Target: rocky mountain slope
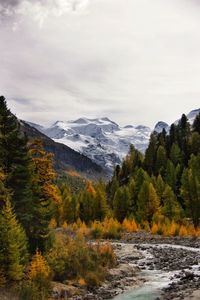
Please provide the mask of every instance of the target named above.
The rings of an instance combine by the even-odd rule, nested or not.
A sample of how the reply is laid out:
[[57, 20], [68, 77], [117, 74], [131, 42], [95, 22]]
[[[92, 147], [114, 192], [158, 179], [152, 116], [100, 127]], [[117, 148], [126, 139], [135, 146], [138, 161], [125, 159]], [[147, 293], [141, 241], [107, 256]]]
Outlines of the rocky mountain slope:
[[[63, 144], [88, 157], [102, 167], [107, 169], [111, 173], [115, 164], [120, 164], [122, 160], [128, 152], [131, 143], [140, 151], [144, 153], [148, 145], [152, 129], [146, 126], [142, 125], [137, 126], [129, 125], [122, 127], [116, 123], [107, 118], [97, 118], [95, 119], [81, 118], [74, 121], [58, 121], [48, 128], [43, 127], [37, 124], [29, 123], [32, 126], [55, 141]], [[164, 129], [168, 132], [169, 126], [166, 122], [159, 121], [153, 130], [159, 133]], [[187, 116], [190, 122], [193, 123], [195, 116], [200, 113], [200, 109], [198, 109], [190, 112]]]
[[39, 131], [35, 128], [23, 121], [20, 121], [21, 128], [23, 132], [25, 132], [29, 140], [37, 138], [41, 139], [46, 150], [54, 154], [54, 166], [58, 172], [65, 171], [75, 171], [84, 177], [93, 179], [104, 178], [107, 176], [106, 170], [102, 168], [90, 159], [82, 154], [77, 152], [65, 145], [54, 141]]
[[68, 122], [58, 121], [48, 128], [42, 128], [32, 124], [46, 135], [55, 141], [64, 144], [77, 151], [87, 156], [101, 166], [112, 172], [114, 165], [119, 164], [128, 152], [130, 144], [134, 144], [135, 147], [142, 152], [144, 152], [147, 146], [151, 132], [151, 128], [144, 126], [134, 126], [130, 125], [122, 127], [107, 118], [91, 119], [81, 118], [77, 120]]

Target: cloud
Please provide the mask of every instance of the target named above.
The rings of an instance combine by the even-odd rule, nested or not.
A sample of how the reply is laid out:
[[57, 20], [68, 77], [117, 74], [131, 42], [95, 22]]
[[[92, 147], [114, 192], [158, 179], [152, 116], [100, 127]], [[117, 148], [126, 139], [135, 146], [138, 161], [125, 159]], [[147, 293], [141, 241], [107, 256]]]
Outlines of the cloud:
[[3, 24], [0, 28], [0, 92], [6, 96], [13, 111], [22, 118], [41, 123], [52, 122], [58, 119], [72, 119], [83, 115], [91, 117], [109, 114], [108, 117], [124, 124], [129, 123], [142, 123], [153, 126], [159, 118], [169, 122], [175, 120], [181, 114], [199, 106], [200, 90], [199, 82], [200, 78], [200, 59], [199, 55], [200, 47], [200, 12], [199, 7], [194, 0], [151, 0], [60, 0], [4, 1], [0, 0], [0, 13]]

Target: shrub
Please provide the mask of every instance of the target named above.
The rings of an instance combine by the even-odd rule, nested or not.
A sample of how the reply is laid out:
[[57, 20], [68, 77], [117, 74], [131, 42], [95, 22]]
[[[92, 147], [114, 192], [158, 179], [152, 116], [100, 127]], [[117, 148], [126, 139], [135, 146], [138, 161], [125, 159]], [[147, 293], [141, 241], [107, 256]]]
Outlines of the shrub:
[[48, 299], [50, 287], [50, 269], [46, 261], [40, 252], [36, 251], [36, 253], [33, 257], [30, 266], [28, 276], [28, 280], [25, 282], [23, 284], [20, 291], [20, 300], [35, 300], [37, 299], [44, 300]]
[[186, 227], [182, 225], [179, 230], [179, 236], [187, 236], [188, 235], [187, 228]]
[[168, 235], [171, 236], [175, 236], [179, 235], [179, 225], [172, 221], [172, 222], [169, 227], [168, 231]]
[[51, 250], [47, 253], [46, 257], [49, 264], [53, 272], [53, 278], [56, 280], [60, 280], [62, 281], [67, 279], [80, 281], [91, 287], [91, 286], [98, 285], [103, 280], [106, 273], [108, 267], [112, 266], [115, 262], [115, 256], [112, 247], [108, 244], [99, 245], [87, 244], [83, 236], [79, 234], [73, 238], [72, 238], [61, 233], [57, 233], [56, 240]]
[[86, 284], [88, 287], [89, 288], [93, 288], [99, 286], [101, 282], [99, 278], [99, 277], [96, 272], [90, 272], [92, 271], [88, 272], [87, 273], [85, 277], [85, 280]]
[[134, 219], [130, 220], [126, 219], [125, 218], [122, 224], [123, 228], [123, 229], [129, 232], [137, 232], [138, 230], [138, 226], [135, 221]]
[[102, 244], [98, 244], [94, 246], [99, 256], [101, 261], [101, 265], [104, 267], [108, 267], [109, 268], [114, 266], [116, 262], [116, 256], [111, 245], [109, 243], [106, 243]]
[[122, 227], [120, 223], [116, 220], [112, 218], [108, 219], [109, 218], [106, 218], [103, 223], [103, 237], [106, 239], [120, 239], [121, 237]]
[[91, 236], [95, 239], [97, 239], [102, 238], [104, 229], [103, 228], [102, 224], [100, 222], [94, 221], [91, 226]]
[[154, 223], [153, 224], [151, 230], [151, 232], [153, 235], [158, 234], [158, 225]]

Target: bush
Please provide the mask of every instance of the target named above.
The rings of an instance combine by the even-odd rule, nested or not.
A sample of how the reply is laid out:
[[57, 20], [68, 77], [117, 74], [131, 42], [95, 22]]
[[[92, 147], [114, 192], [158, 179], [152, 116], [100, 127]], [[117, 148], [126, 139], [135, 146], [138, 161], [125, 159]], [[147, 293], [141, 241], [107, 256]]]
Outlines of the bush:
[[137, 232], [138, 230], [138, 225], [136, 223], [134, 219], [130, 220], [128, 219], [124, 219], [123, 224], [122, 222], [123, 229], [129, 232]]
[[41, 294], [41, 292], [39, 292], [39, 290], [37, 286], [34, 282], [28, 281], [22, 284], [19, 295], [19, 300], [31, 300], [46, 299], [46, 292]]
[[28, 276], [28, 280], [23, 283], [20, 290], [19, 297], [20, 300], [44, 300], [48, 299], [49, 295], [50, 287], [50, 269], [46, 261], [42, 255], [37, 250], [36, 253], [33, 257], [30, 266]]
[[108, 267], [112, 266], [115, 262], [115, 256], [112, 248], [109, 244], [97, 245], [87, 244], [83, 236], [79, 234], [74, 238], [58, 233], [56, 239], [56, 241], [53, 247], [46, 256], [48, 262], [53, 272], [53, 278], [56, 280], [63, 281], [67, 279], [72, 280], [76, 280], [79, 282], [80, 279], [88, 285], [90, 286], [97, 285], [103, 280], [106, 273]]
[[122, 231], [122, 227], [120, 223], [116, 220], [112, 218], [108, 219], [109, 218], [106, 218], [103, 223], [103, 238], [108, 239], [120, 239], [121, 237]]
[[92, 238], [97, 239], [98, 239], [102, 238], [104, 229], [103, 228], [102, 224], [100, 222], [94, 221], [91, 226], [91, 234]]
[[105, 243], [103, 244], [98, 244], [94, 246], [94, 248], [98, 254], [99, 258], [100, 258], [101, 264], [104, 267], [109, 268], [114, 266], [116, 262], [116, 256], [111, 245], [109, 243]]
[[87, 273], [85, 277], [85, 280], [86, 284], [88, 287], [89, 288], [93, 288], [99, 286], [101, 282], [97, 273], [95, 272], [90, 272], [92, 271], [88, 272]]

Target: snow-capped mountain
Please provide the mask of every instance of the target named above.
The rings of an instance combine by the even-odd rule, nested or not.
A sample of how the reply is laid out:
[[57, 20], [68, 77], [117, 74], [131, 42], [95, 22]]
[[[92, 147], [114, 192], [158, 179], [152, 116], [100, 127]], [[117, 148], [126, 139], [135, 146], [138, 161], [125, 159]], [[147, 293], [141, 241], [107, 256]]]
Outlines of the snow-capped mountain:
[[[98, 118], [94, 119], [80, 118], [74, 121], [58, 121], [48, 128], [43, 127], [37, 124], [28, 123], [55, 141], [66, 145], [76, 151], [88, 157], [101, 166], [111, 172], [116, 164], [120, 164], [129, 151], [130, 144], [134, 144], [135, 148], [144, 153], [148, 145], [150, 136], [152, 131], [149, 127], [141, 125], [137, 126], [129, 125], [122, 127], [116, 123], [107, 118]], [[164, 128], [168, 133], [170, 126], [166, 123], [161, 121], [156, 124], [154, 131], [160, 133]], [[192, 124], [196, 116], [200, 113], [200, 109], [197, 109], [190, 112], [187, 116], [188, 120]], [[180, 119], [175, 122], [178, 123]]]
[[[154, 129], [155, 132], [160, 133], [165, 129], [166, 132], [169, 132], [170, 126], [166, 123], [162, 121], [159, 121], [156, 125]], [[190, 113], [189, 112], [186, 116], [190, 124], [192, 125], [197, 115], [200, 114], [200, 109], [195, 109], [196, 110], [192, 110]], [[179, 123], [181, 119], [179, 119], [175, 121], [174, 124], [178, 124]]]
[[154, 129], [155, 132], [160, 133], [163, 131], [164, 128], [167, 133], [169, 129], [169, 125], [166, 123], [162, 121], [159, 121], [156, 125]]
[[129, 125], [122, 127], [107, 118], [87, 119], [89, 118], [81, 118], [77, 120], [66, 122], [58, 121], [48, 128], [41, 128], [40, 126], [33, 124], [32, 125], [52, 139], [57, 142], [62, 143], [79, 152], [87, 156], [97, 163], [101, 166], [111, 171], [116, 164], [120, 164], [122, 160], [127, 154], [129, 150], [130, 144], [132, 144], [139, 150], [143, 152], [146, 150], [151, 132], [151, 128], [144, 126], [135, 126]]

